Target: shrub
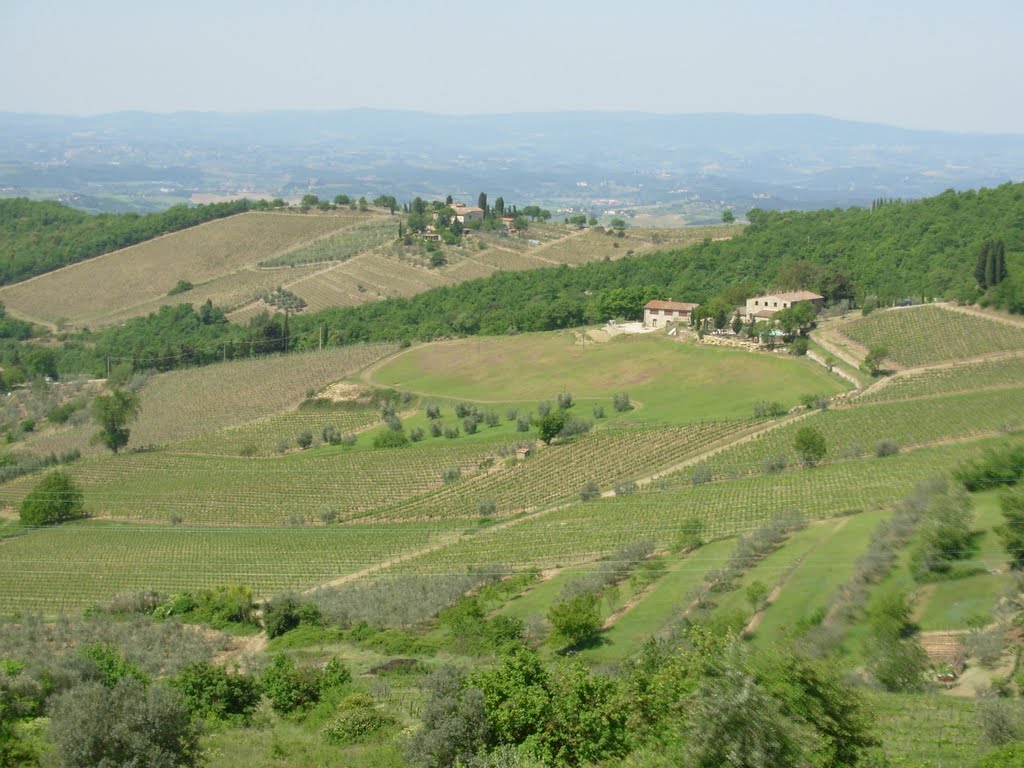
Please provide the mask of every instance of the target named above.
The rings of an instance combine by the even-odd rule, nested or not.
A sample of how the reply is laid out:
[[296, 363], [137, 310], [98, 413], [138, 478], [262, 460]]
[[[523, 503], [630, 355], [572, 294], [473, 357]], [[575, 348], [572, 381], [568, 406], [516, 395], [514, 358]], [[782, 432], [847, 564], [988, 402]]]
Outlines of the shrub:
[[826, 445], [824, 437], [818, 430], [813, 427], [806, 426], [797, 431], [794, 440], [794, 447], [805, 467], [811, 467], [818, 463], [826, 454]]
[[886, 457], [898, 454], [900, 449], [899, 444], [893, 440], [883, 440], [876, 443], [875, 454], [878, 457]]
[[455, 414], [457, 418], [465, 418], [469, 416], [474, 412], [474, 408], [471, 404], [464, 402], [460, 402], [455, 405]]
[[319, 689], [322, 696], [330, 691], [341, 690], [351, 684], [351, 671], [344, 661], [336, 657], [332, 657], [327, 663], [324, 668], [320, 681]]
[[296, 438], [296, 443], [300, 448], [305, 449], [309, 448], [312, 444], [313, 440], [313, 436], [311, 431], [309, 429], [300, 431]]
[[24, 499], [20, 507], [20, 519], [23, 524], [35, 526], [58, 523], [82, 515], [84, 510], [83, 494], [67, 473], [60, 471], [49, 473]]
[[506, 410], [505, 416], [508, 421], [515, 421], [518, 416], [518, 408], [509, 406]]
[[494, 411], [488, 410], [484, 415], [484, 420], [488, 427], [493, 428], [499, 426], [500, 420], [498, 413]]
[[807, 354], [809, 347], [809, 342], [807, 338], [803, 337], [798, 337], [789, 344], [789, 349], [790, 353], [796, 356], [802, 356]]
[[547, 401], [543, 401], [538, 404], [538, 415], [542, 418], [548, 416], [551, 412], [551, 403]]
[[461, 472], [460, 467], [454, 466], [445, 469], [442, 475], [443, 482], [447, 484], [455, 482], [461, 478]]
[[408, 445], [409, 441], [408, 436], [402, 431], [397, 431], [389, 429], [377, 434], [374, 438], [373, 445], [375, 449], [399, 448]]
[[496, 513], [497, 509], [497, 504], [495, 499], [491, 497], [480, 500], [478, 507], [478, 512], [479, 516], [484, 517], [490, 516]]
[[466, 434], [475, 434], [477, 430], [477, 426], [478, 422], [472, 417], [468, 417], [463, 420], [462, 426]]
[[614, 492], [616, 496], [620, 496], [630, 494], [637, 491], [637, 485], [635, 481], [627, 480], [614, 484]]
[[596, 498], [600, 496], [600, 489], [596, 481], [592, 479], [585, 482], [580, 492], [580, 499], [583, 501], [588, 501]]
[[385, 419], [385, 423], [389, 430], [397, 432], [402, 430], [403, 426], [400, 418], [396, 414], [391, 414]]
[[357, 435], [353, 433], [350, 433], [342, 436], [340, 441], [343, 446], [350, 447], [355, 445], [358, 439]]
[[555, 602], [548, 611], [547, 617], [557, 634], [570, 646], [576, 646], [595, 636], [601, 627], [601, 620], [598, 597], [592, 593], [582, 593]]
[[259, 704], [261, 694], [259, 685], [253, 677], [239, 672], [229, 673], [222, 667], [200, 660], [185, 666], [171, 681], [170, 685], [181, 694], [182, 700], [193, 716], [200, 719], [211, 718], [222, 720], [237, 718], [246, 721]]
[[695, 466], [691, 479], [692, 485], [697, 486], [711, 482], [713, 479], [713, 471], [711, 466], [702, 463]]
[[314, 604], [301, 601], [295, 594], [287, 593], [269, 602], [264, 608], [263, 617], [263, 624], [268, 637], [272, 639], [298, 627], [302, 623], [316, 626], [322, 624], [323, 620], [318, 607]]
[[567, 391], [557, 394], [556, 400], [559, 408], [564, 409], [570, 409], [574, 404], [574, 400], [572, 394]]
[[440, 437], [443, 431], [442, 426], [438, 421], [432, 420], [429, 424], [428, 428], [430, 433], [432, 437]]
[[245, 624], [254, 623], [254, 600], [251, 588], [236, 583], [215, 588], [200, 590], [195, 596], [195, 605], [191, 612], [195, 618], [219, 629], [231, 623], [240, 623]]
[[410, 431], [409, 436], [410, 441], [414, 442], [418, 442], [424, 439], [424, 431], [422, 427], [415, 427]]
[[595, 405], [592, 410], [594, 418], [599, 420], [605, 418], [605, 411], [603, 406], [599, 405]]
[[435, 404], [429, 404], [426, 408], [426, 415], [428, 419], [435, 420], [441, 418], [441, 410], [439, 405]]
[[616, 412], [625, 412], [631, 410], [633, 406], [632, 405], [628, 393], [623, 392], [621, 393], [617, 393], [613, 395], [613, 407]]
[[245, 458], [252, 458], [257, 454], [258, 450], [257, 445], [250, 443], [242, 445], [239, 451], [239, 456]]
[[518, 432], [529, 432], [531, 427], [531, 418], [528, 416], [518, 416], [516, 420], [516, 428]]
[[779, 454], [766, 460], [764, 466], [766, 474], [774, 474], [781, 473], [787, 467], [787, 459], [785, 454]]
[[283, 654], [276, 654], [267, 670], [263, 674], [260, 682], [263, 692], [270, 701], [274, 711], [285, 714], [310, 706], [319, 700], [320, 673], [312, 667], [297, 667], [293, 659]]
[[394, 719], [378, 709], [372, 697], [361, 693], [352, 693], [340, 702], [334, 715], [321, 731], [326, 741], [337, 746], [342, 746], [359, 742], [388, 726], [396, 723]]
[[334, 425], [327, 425], [323, 427], [321, 435], [323, 442], [332, 445], [340, 445], [342, 436], [340, 432]]
[[460, 431], [458, 427], [448, 426], [446, 425], [443, 430], [444, 437], [448, 439], [454, 439], [459, 437]]

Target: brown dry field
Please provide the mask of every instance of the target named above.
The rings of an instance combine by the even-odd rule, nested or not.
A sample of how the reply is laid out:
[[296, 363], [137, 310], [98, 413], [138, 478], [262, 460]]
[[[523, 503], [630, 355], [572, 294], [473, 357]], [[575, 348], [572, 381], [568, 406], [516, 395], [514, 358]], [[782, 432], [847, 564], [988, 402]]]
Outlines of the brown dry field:
[[[283, 283], [285, 277], [294, 279], [294, 269], [256, 270], [256, 263], [344, 229], [366, 219], [369, 214], [340, 213], [318, 214], [251, 212], [213, 221], [100, 256], [0, 289], [0, 300], [13, 315], [52, 327], [62, 321], [69, 326], [99, 327], [151, 312], [163, 304], [200, 303], [209, 298], [218, 304], [228, 306], [250, 300], [254, 292]], [[196, 289], [169, 298], [167, 294], [181, 278], [195, 284]]]

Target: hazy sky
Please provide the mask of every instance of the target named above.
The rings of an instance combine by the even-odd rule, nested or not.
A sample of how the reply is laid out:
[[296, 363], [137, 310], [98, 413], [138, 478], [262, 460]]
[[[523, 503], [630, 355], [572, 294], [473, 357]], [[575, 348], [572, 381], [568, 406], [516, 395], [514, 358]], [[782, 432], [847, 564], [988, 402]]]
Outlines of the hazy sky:
[[1019, 0], [862, 0], [858, 2], [787, 0], [705, 2], [638, 0], [515, 0], [511, 2], [348, 1], [180, 0], [0, 0], [0, 45], [6, 72], [0, 83], [0, 111], [88, 114], [131, 109], [164, 112], [183, 110], [256, 111], [275, 109], [377, 107], [455, 113], [546, 111], [586, 109], [676, 112], [813, 113], [911, 127], [1024, 133], [1024, 101], [1019, 97], [1024, 41], [1024, 3]]

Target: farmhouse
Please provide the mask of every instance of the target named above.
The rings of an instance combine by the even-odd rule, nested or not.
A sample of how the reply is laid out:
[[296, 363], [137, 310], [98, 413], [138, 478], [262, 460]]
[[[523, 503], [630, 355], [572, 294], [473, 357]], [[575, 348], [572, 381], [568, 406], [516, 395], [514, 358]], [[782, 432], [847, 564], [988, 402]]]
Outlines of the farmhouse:
[[808, 291], [800, 290], [770, 294], [749, 298], [746, 303], [745, 316], [747, 321], [769, 319], [780, 310], [788, 308], [800, 302], [810, 302], [818, 312], [823, 308], [824, 296]]
[[670, 323], [683, 322], [690, 322], [692, 312], [699, 304], [683, 302], [651, 300], [644, 307], [643, 323], [645, 328], [652, 328], [663, 327]]
[[463, 224], [480, 221], [484, 219], [484, 213], [483, 209], [473, 206], [467, 206], [461, 203], [455, 203], [450, 206], [454, 212], [456, 220]]

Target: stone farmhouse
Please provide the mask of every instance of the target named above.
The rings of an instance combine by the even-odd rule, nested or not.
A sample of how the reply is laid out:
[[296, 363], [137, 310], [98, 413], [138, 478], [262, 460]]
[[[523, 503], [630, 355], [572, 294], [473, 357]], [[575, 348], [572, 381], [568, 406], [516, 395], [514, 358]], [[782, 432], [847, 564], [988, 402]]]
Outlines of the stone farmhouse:
[[464, 225], [473, 222], [483, 221], [484, 217], [484, 213], [483, 209], [473, 206], [469, 206], [459, 203], [455, 203], [449, 206], [454, 212], [455, 219]]
[[690, 322], [692, 313], [699, 305], [695, 303], [655, 300], [651, 300], [643, 308], [643, 323], [645, 328], [655, 328], [664, 327], [671, 323]]
[[771, 319], [778, 311], [788, 308], [800, 302], [810, 302], [819, 313], [824, 307], [824, 297], [811, 291], [799, 290], [794, 291], [775, 293], [749, 298], [746, 303], [744, 316], [746, 321]]

